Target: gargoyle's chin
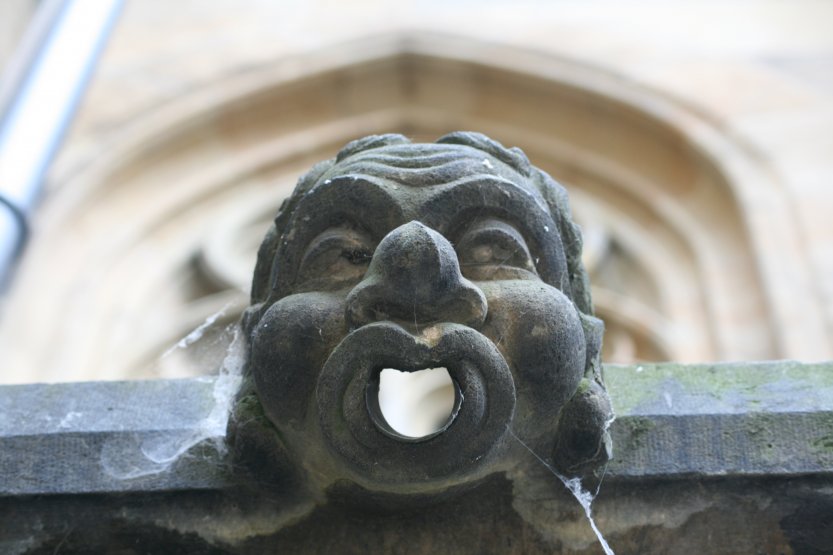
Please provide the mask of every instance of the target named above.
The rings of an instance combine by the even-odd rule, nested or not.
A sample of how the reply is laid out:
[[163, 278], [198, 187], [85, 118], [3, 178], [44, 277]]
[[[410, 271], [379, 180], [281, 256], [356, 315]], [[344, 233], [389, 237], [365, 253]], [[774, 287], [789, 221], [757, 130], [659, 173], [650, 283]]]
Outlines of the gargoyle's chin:
[[[489, 472], [506, 443], [502, 441], [511, 424], [515, 406], [515, 388], [511, 372], [505, 360], [491, 340], [469, 327], [450, 323], [438, 324], [416, 336], [394, 323], [380, 322], [364, 326], [348, 334], [334, 350], [323, 367], [316, 386], [316, 400], [322, 437], [332, 457], [343, 462], [346, 478], [369, 490], [394, 493], [425, 493], [442, 490], [478, 479]], [[394, 368], [409, 372], [436, 367], [445, 367], [456, 389], [454, 408], [446, 425], [433, 434], [417, 438], [403, 436], [390, 427], [381, 412], [378, 401], [379, 378], [382, 368]]]

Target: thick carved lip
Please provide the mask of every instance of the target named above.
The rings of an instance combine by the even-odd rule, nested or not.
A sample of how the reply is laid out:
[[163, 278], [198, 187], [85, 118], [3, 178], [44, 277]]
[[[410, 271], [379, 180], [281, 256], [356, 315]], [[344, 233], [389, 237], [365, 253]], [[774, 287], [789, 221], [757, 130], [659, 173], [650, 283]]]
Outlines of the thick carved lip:
[[[352, 331], [334, 350], [321, 371], [316, 391], [321, 429], [332, 451], [345, 460], [362, 481], [370, 485], [441, 482], [459, 482], [468, 475], [476, 474], [500, 445], [513, 416], [515, 401], [515, 387], [509, 367], [494, 344], [486, 337], [472, 328], [452, 323], [437, 324], [416, 335], [391, 322], [377, 322]], [[378, 374], [384, 367], [411, 371], [444, 366], [458, 389], [458, 402], [454, 418], [439, 432], [416, 440], [399, 435], [386, 428], [378, 406], [368, 401], [368, 390], [377, 387]]]

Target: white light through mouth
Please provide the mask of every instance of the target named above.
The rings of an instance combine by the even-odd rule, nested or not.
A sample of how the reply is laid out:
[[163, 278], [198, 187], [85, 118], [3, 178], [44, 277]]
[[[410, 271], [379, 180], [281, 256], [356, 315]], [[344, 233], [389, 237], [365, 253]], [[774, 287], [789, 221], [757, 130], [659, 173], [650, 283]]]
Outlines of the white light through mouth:
[[446, 368], [441, 367], [409, 372], [404, 372], [390, 368], [381, 370], [378, 396], [381, 413], [388, 425], [395, 431], [403, 436], [414, 438], [421, 438], [432, 434], [442, 429], [451, 419], [455, 403], [455, 387]]

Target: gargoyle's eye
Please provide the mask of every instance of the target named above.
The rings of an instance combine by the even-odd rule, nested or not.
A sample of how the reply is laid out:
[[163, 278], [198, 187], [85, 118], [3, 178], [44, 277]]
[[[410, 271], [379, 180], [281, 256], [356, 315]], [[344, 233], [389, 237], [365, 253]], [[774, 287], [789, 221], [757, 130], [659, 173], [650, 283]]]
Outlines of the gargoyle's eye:
[[358, 282], [364, 275], [371, 260], [376, 246], [369, 236], [361, 231], [344, 227], [329, 229], [315, 237], [310, 243], [300, 262], [297, 282], [302, 289], [332, 290]]
[[479, 280], [492, 279], [509, 279], [526, 277], [525, 272], [536, 274], [535, 266], [525, 241], [517, 229], [504, 221], [490, 219], [478, 222], [469, 228], [457, 243], [456, 248], [462, 272], [468, 277]]

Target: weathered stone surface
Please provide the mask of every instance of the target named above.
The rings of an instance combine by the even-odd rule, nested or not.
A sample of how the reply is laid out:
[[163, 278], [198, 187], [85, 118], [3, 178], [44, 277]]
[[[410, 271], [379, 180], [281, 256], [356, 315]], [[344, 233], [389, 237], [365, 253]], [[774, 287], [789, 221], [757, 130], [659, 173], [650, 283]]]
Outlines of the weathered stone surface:
[[215, 404], [213, 377], [182, 380], [119, 382], [95, 382], [71, 384], [5, 386], [0, 389], [0, 495], [66, 494], [191, 489], [216, 489], [226, 483], [226, 470], [219, 460], [214, 442], [204, 441], [194, 449], [201, 455], [176, 457], [171, 461], [164, 460], [210, 434], [202, 426]]
[[[827, 474], [833, 471], [833, 363], [811, 364], [783, 361], [779, 362], [685, 365], [606, 366], [604, 371], [617, 417], [610, 430], [617, 447], [606, 472], [605, 483], [622, 479], [679, 478], [692, 475], [711, 477], [745, 475], [790, 477], [813, 474]], [[101, 453], [105, 444], [122, 449], [110, 451], [114, 461], [141, 462], [141, 446], [145, 439], [166, 438], [175, 443], [194, 436], [212, 409], [214, 377], [198, 379], [12, 386], [0, 386], [0, 496], [12, 496], [204, 489], [221, 490], [231, 482], [212, 440], [206, 439], [199, 456], [182, 456], [176, 463], [135, 479], [118, 479], [106, 474]]]
[[[388, 553], [397, 554], [470, 553], [595, 555], [601, 552], [579, 506], [570, 505], [570, 495], [550, 479], [522, 507], [507, 480], [495, 477], [479, 489], [425, 511], [401, 513], [379, 512], [370, 521], [358, 519], [354, 510], [332, 505], [318, 507], [305, 519], [276, 533], [271, 531], [285, 520], [274, 506], [244, 497], [226, 496], [211, 492], [186, 492], [129, 496], [87, 496], [0, 500], [0, 550], [4, 553], [50, 554], [110, 553], [131, 554], [170, 553], [224, 554], [229, 553]], [[595, 517], [617, 555], [745, 555], [759, 553], [815, 555], [829, 554], [833, 543], [829, 528], [833, 525], [832, 482], [828, 479], [794, 478], [646, 481], [606, 483], [594, 506]]]
[[[565, 188], [530, 163], [523, 153], [475, 132], [454, 132], [431, 143], [413, 143], [401, 134], [373, 135], [348, 143], [335, 158], [314, 165], [283, 203], [260, 248], [253, 278], [251, 305], [241, 320], [250, 348], [237, 407], [230, 422], [230, 443], [240, 464], [253, 467], [254, 479], [267, 483], [292, 475], [313, 496], [337, 493], [346, 500], [407, 506], [456, 494], [491, 475], [505, 472], [526, 454], [517, 448], [520, 441], [568, 476], [591, 476], [609, 460], [611, 408], [599, 368], [603, 323], [593, 315], [588, 278], [581, 259], [582, 236], [572, 217]], [[446, 368], [455, 389], [455, 406], [446, 423], [435, 433], [415, 438], [401, 434], [387, 423], [379, 405], [380, 374], [387, 367], [408, 373], [438, 367]]]
[[606, 368], [606, 377], [612, 388], [614, 408], [619, 416], [611, 429], [617, 452], [608, 469], [609, 473], [623, 477], [657, 476], [792, 475], [830, 472], [833, 468], [833, 363], [807, 364], [788, 361], [773, 362], [709, 364], [699, 365], [650, 364]]
[[[201, 454], [193, 451], [160, 473], [133, 480], [115, 480], [103, 475], [99, 437], [167, 431], [176, 439], [210, 413], [213, 387], [208, 379], [111, 383], [14, 386], [0, 387], [0, 553], [157, 553], [261, 553], [269, 549], [310, 553], [390, 552], [549, 553], [591, 554], [600, 552], [580, 507], [556, 478], [530, 455], [513, 472], [525, 472], [527, 487], [518, 489], [508, 478], [496, 476], [473, 491], [426, 509], [373, 511], [368, 519], [353, 508], [335, 503], [305, 504], [289, 490], [256, 496], [229, 480], [211, 440]], [[833, 399], [833, 364], [804, 364], [786, 361], [744, 364], [608, 366], [604, 370], [618, 418], [610, 428], [617, 446], [592, 511], [616, 554], [666, 554], [831, 553], [833, 546], [833, 434], [829, 399]], [[16, 437], [32, 437], [32, 450], [22, 452], [13, 447]], [[40, 466], [42, 479], [30, 481], [20, 469]], [[62, 429], [59, 423], [73, 411], [88, 415], [65, 422], [73, 427]], [[69, 435], [79, 448], [69, 454], [62, 450]], [[694, 444], [684, 438], [712, 438]], [[123, 455], [130, 460], [137, 454], [131, 449]]]
[[[314, 166], [283, 205], [261, 247], [252, 288], [252, 304], [240, 322], [247, 348], [234, 350], [217, 380], [163, 384], [79, 384], [76, 391], [40, 385], [7, 390], [8, 416], [0, 423], [1, 471], [7, 485], [0, 493], [4, 548], [11, 552], [165, 551], [255, 553], [267, 551], [340, 552], [583, 553], [596, 547], [586, 522], [591, 494], [607, 476], [612, 492], [596, 509], [612, 540], [640, 553], [695, 552], [806, 551], [825, 548], [831, 501], [831, 419], [824, 400], [831, 389], [830, 366], [771, 362], [754, 366], [693, 367], [661, 365], [608, 369], [620, 378], [621, 395], [610, 401], [599, 361], [602, 325], [593, 315], [578, 229], [573, 225], [564, 190], [514, 150], [474, 133], [453, 133], [432, 144], [412, 144], [400, 135], [373, 136], [348, 144], [335, 159]], [[429, 436], [409, 437], [392, 428], [382, 413], [379, 397], [381, 374], [386, 367], [410, 372], [443, 366], [454, 387], [454, 407], [445, 424]], [[754, 513], [761, 530], [730, 536], [726, 524], [748, 521]], [[33, 423], [25, 418], [39, 404], [53, 405]], [[608, 466], [612, 437], [623, 452]], [[611, 430], [614, 407], [621, 416]]]

